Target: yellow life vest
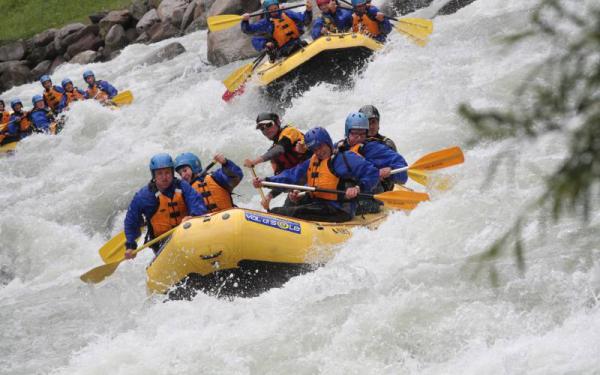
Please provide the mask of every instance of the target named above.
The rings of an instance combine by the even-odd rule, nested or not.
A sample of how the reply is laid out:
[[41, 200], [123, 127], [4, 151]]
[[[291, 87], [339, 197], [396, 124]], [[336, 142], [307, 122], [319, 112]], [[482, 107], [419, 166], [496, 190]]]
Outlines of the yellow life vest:
[[353, 23], [352, 30], [355, 32], [363, 32], [367, 33], [370, 37], [378, 37], [381, 33], [379, 23], [375, 20], [370, 19], [367, 14], [360, 16], [354, 13], [352, 17], [353, 17]]
[[78, 90], [74, 89], [71, 92], [65, 91], [65, 96], [66, 94], [67, 99], [66, 101], [67, 105], [71, 103], [71, 102], [83, 100], [85, 99], [84, 95], [79, 92]]
[[175, 189], [175, 191], [172, 199], [158, 191], [155, 195], [158, 199], [159, 205], [157, 210], [150, 220], [153, 236], [156, 237], [166, 232], [180, 224], [183, 218], [188, 215], [187, 207], [181, 189]]
[[207, 175], [204, 179], [204, 181], [197, 180], [192, 183], [192, 187], [203, 197], [205, 205], [209, 212], [215, 212], [231, 208], [233, 207], [233, 203], [231, 195], [229, 191], [218, 184], [211, 175]]
[[106, 101], [108, 98], [108, 94], [100, 89], [96, 83], [95, 83], [93, 87], [88, 87], [86, 90], [89, 99], [95, 99], [99, 101]]
[[272, 37], [277, 43], [278, 47], [282, 47], [290, 41], [300, 38], [301, 35], [297, 26], [295, 22], [283, 12], [281, 14], [281, 18], [271, 18], [274, 25], [274, 29]]
[[53, 110], [55, 110], [62, 100], [63, 94], [58, 91], [53, 87], [52, 86], [49, 90], [45, 90], [43, 94], [43, 97], [47, 105]]
[[[330, 167], [330, 161], [333, 159], [319, 160], [316, 155], [313, 155], [310, 160], [306, 176], [308, 186], [316, 187], [326, 189], [336, 190], [339, 186], [340, 180], [333, 172]], [[316, 198], [328, 200], [338, 200], [338, 194], [334, 193], [313, 192], [309, 194]]]

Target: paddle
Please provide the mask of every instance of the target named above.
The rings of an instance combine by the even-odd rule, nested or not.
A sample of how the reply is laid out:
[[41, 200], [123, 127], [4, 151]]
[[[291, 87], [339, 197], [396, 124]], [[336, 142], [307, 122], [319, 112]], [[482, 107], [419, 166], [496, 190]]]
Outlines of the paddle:
[[[105, 263], [112, 263], [117, 261], [123, 258], [126, 250], [125, 246], [126, 242], [125, 232], [122, 231], [112, 238], [99, 249], [100, 256]], [[211, 161], [200, 175], [201, 177], [205, 176], [208, 172], [216, 163], [215, 161]]]
[[[419, 184], [426, 186], [431, 186], [434, 182], [431, 181], [429, 176], [426, 172], [453, 166], [464, 162], [464, 155], [460, 147], [452, 147], [427, 154], [419, 159], [411, 165], [406, 167], [396, 169], [391, 171], [390, 174], [395, 174], [408, 171], [408, 176]], [[447, 188], [448, 182], [446, 181], [436, 181], [435, 184], [438, 190], [444, 190]]]
[[[394, 29], [398, 32], [406, 36], [416, 44], [422, 47], [428, 43], [428, 37], [433, 31], [433, 24], [431, 20], [418, 18], [403, 18], [399, 19], [389, 16], [385, 16], [385, 18], [398, 22], [394, 25]], [[339, 0], [346, 4], [352, 6], [350, 2], [343, 0]], [[353, 8], [341, 7], [344, 9], [353, 11]]]
[[[238, 24], [243, 20], [243, 16], [239, 15], [229, 15], [221, 15], [211, 16], [207, 18], [208, 29], [212, 32], [224, 30], [232, 27]], [[272, 12], [262, 10], [250, 14], [250, 17], [254, 17], [266, 14]], [[283, 11], [301, 7], [305, 6], [305, 4], [300, 4], [298, 5], [292, 6], [284, 8], [280, 8], [279, 11]]]
[[[83, 282], [95, 284], [99, 283], [109, 276], [113, 274], [118, 267], [120, 263], [125, 260], [124, 256], [117, 261], [106, 264], [97, 267], [91, 270], [80, 276], [80, 278]], [[162, 240], [174, 232], [177, 227], [175, 227], [145, 244], [141, 247], [135, 250], [134, 254], [138, 253], [142, 250]]]
[[264, 58], [268, 52], [265, 50], [252, 62], [243, 66], [235, 71], [226, 78], [223, 82], [227, 89], [226, 90], [222, 97], [223, 100], [227, 102], [233, 98], [234, 96], [242, 94], [244, 91], [244, 87], [246, 82], [251, 76], [256, 68]]
[[111, 99], [109, 100], [113, 103], [118, 106], [127, 105], [131, 104], [134, 98], [132, 93], [129, 89], [118, 94]]
[[[429, 199], [428, 194], [424, 193], [408, 191], [391, 191], [378, 194], [359, 193], [358, 196], [373, 198], [384, 203], [384, 206], [395, 209], [406, 210], [412, 210], [417, 206], [419, 202], [425, 201]], [[296, 185], [262, 181], [261, 185], [269, 187], [307, 191], [341, 194], [345, 194], [345, 191], [325, 189], [315, 187]]]

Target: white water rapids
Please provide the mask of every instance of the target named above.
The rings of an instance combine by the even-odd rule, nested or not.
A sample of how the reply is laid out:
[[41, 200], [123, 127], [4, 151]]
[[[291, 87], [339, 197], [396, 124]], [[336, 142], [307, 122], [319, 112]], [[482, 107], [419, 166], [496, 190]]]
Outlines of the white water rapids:
[[[382, 133], [392, 138], [409, 163], [428, 152], [458, 144], [465, 150], [466, 164], [447, 171], [457, 180], [452, 190], [432, 194], [432, 202], [423, 203], [409, 215], [395, 213], [376, 231], [359, 229], [331, 263], [256, 298], [228, 301], [200, 294], [194, 300], [162, 303], [163, 298], [145, 295], [145, 267], [152, 257], [149, 251], [120, 267], [110, 279], [94, 287], [82, 284], [78, 275], [102, 263], [96, 251], [113, 235], [121, 231], [125, 210], [135, 191], [149, 180], [148, 159], [157, 152], [197, 151], [205, 165], [218, 150], [236, 162], [265, 150], [269, 143], [254, 128], [254, 118], [265, 106], [251, 91], [230, 105], [222, 102], [223, 85], [219, 82], [241, 62], [217, 69], [205, 63], [206, 31], [178, 38], [188, 51], [166, 63], [148, 66], [141, 64], [145, 55], [172, 41], [149, 45], [129, 45], [116, 60], [89, 66], [65, 65], [52, 75], [55, 83], [68, 76], [82, 87], [81, 73], [89, 67], [118, 88], [133, 90], [135, 104], [114, 112], [89, 101], [73, 106], [64, 129], [59, 136], [32, 135], [20, 144], [15, 156], [0, 158], [0, 374], [523, 374], [591, 374], [600, 372], [600, 310], [597, 304], [600, 284], [600, 213], [594, 211], [589, 226], [571, 217], [554, 226], [549, 218], [536, 216], [524, 228], [527, 270], [520, 274], [511, 255], [497, 259], [498, 286], [490, 284], [485, 269], [480, 277], [472, 277], [477, 264], [469, 258], [485, 250], [543, 189], [541, 176], [556, 166], [564, 154], [565, 143], [554, 134], [531, 144], [505, 140], [468, 147], [471, 131], [456, 113], [457, 104], [467, 101], [483, 107], [505, 104], [533, 66], [546, 56], [551, 48], [545, 40], [532, 39], [512, 50], [501, 45], [498, 39], [527, 26], [535, 0], [478, 0], [453, 15], [435, 18], [435, 31], [427, 48], [418, 48], [397, 33], [368, 66], [351, 90], [342, 91], [326, 85], [317, 86], [293, 102], [283, 118], [305, 130], [316, 125], [326, 126], [337, 140], [342, 136], [344, 116], [365, 104], [375, 104], [382, 114]], [[503, 148], [519, 157], [517, 164], [501, 169], [491, 183], [486, 173], [494, 155]], [[258, 208], [258, 197], [246, 178], [238, 189], [238, 205]], [[1, 94], [6, 101], [18, 95], [25, 102], [42, 90], [37, 82]], [[265, 175], [269, 167], [263, 164], [258, 173]]]

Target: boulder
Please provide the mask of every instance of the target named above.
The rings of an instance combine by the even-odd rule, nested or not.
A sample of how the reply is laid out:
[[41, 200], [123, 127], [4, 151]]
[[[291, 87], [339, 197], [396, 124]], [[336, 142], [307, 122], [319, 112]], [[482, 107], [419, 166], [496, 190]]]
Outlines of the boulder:
[[4, 62], [0, 63], [0, 93], [7, 90], [14, 86], [20, 85], [29, 82], [32, 78], [31, 71], [27, 65], [27, 61], [21, 60], [23, 61], [12, 61]]
[[149, 36], [149, 42], [154, 43], [166, 39], [173, 37], [178, 36], [180, 33], [179, 29], [170, 23], [168, 22], [161, 22], [153, 25], [147, 32]]
[[148, 3], [148, 0], [133, 0], [130, 5], [128, 9], [132, 18], [136, 20], [140, 20], [143, 16], [145, 14], [151, 9]]
[[32, 39], [33, 43], [36, 47], [42, 47], [47, 45], [53, 41], [55, 37], [58, 30], [53, 28], [52, 28], [45, 31], [35, 35]]
[[73, 44], [69, 46], [66, 52], [65, 58], [69, 59], [73, 57], [81, 52], [89, 50], [96, 50], [104, 44], [104, 42], [98, 35], [88, 34]]
[[118, 24], [123, 25], [121, 26], [127, 27], [129, 23], [132, 19], [128, 9], [118, 10], [109, 12], [99, 23], [100, 30], [99, 35], [103, 38], [108, 32], [113, 25]]
[[[30, 51], [27, 52], [27, 60], [31, 62], [29, 63], [36, 64], [46, 59], [45, 57], [46, 55], [46, 46], [37, 46], [36, 47], [34, 43], [32, 43], [32, 47]], [[54, 43], [50, 43], [51, 46]]]
[[163, 0], [148, 0], [148, 3], [149, 7], [154, 9], [158, 8], [162, 1]]
[[216, 66], [221, 66], [237, 60], [244, 59], [258, 55], [258, 52], [251, 46], [251, 37], [244, 34], [241, 34], [237, 28], [233, 28], [213, 33], [208, 33], [207, 59]]
[[45, 51], [44, 59], [51, 60], [52, 60], [58, 55], [58, 51], [56, 50], [56, 46], [54, 42], [52, 42], [45, 47]]
[[0, 47], [0, 62], [7, 61], [13, 61], [20, 60], [24, 58], [26, 53], [26, 44], [22, 41], [17, 41], [12, 43], [7, 44]]
[[164, 23], [168, 22], [177, 27], [181, 25], [184, 13], [188, 5], [189, 1], [185, 0], [163, 0], [160, 4], [157, 10], [158, 15], [162, 22]]
[[150, 37], [147, 32], [144, 32], [140, 34], [135, 41], [135, 43], [145, 43], [149, 42], [150, 38]]
[[92, 24], [98, 24], [102, 19], [108, 15], [108, 11], [102, 11], [89, 15], [88, 17], [90, 20]]
[[96, 24], [91, 24], [76, 32], [71, 34], [64, 38], [61, 42], [61, 46], [67, 48], [74, 44], [78, 41], [89, 35], [98, 36], [99, 32], [99, 26]]
[[128, 41], [125, 31], [122, 25], [118, 24], [114, 24], [111, 28], [106, 35], [104, 40], [105, 44], [105, 48], [109, 49], [113, 51], [119, 50], [127, 45]]
[[136, 29], [137, 28], [130, 28], [125, 31], [125, 35], [127, 39], [127, 44], [133, 43], [137, 38], [138, 38], [139, 34]]
[[258, 0], [221, 0], [213, 3], [209, 10], [208, 15], [209, 16], [224, 14], [241, 14], [258, 10], [261, 6], [261, 2]]
[[146, 13], [139, 21], [136, 26], [136, 30], [141, 34], [150, 29], [150, 27], [154, 25], [155, 24], [160, 22], [160, 19], [156, 10], [157, 9], [152, 9]]
[[173, 59], [175, 57], [187, 51], [180, 43], [174, 42], [166, 46], [151, 54], [145, 59], [145, 63], [149, 65], [154, 64]]
[[72, 58], [69, 62], [69, 63], [74, 64], [79, 64], [84, 65], [98, 61], [100, 54], [99, 52], [88, 50], [89, 51], [84, 51], [79, 53]]
[[186, 34], [207, 28], [207, 23], [206, 18], [202, 17], [201, 17], [192, 21], [189, 26], [185, 29], [184, 33]]
[[195, 13], [195, 10], [197, 6], [198, 5], [196, 1], [192, 1], [187, 7], [185, 10], [180, 27], [182, 31], [186, 29], [193, 20], [193, 17]]
[[464, 7], [475, 1], [476, 0], [451, 0], [451, 1], [447, 3], [439, 10], [437, 14], [440, 15], [447, 15], [455, 13], [455, 12]]
[[66, 50], [67, 44], [63, 43], [64, 39], [65, 39], [70, 35], [78, 32], [86, 27], [83, 23], [76, 23], [74, 24], [70, 24], [63, 27], [63, 28], [59, 29], [55, 36], [54, 41], [54, 48], [57, 54], [63, 54]]
[[38, 64], [32, 69], [31, 74], [32, 78], [36, 80], [40, 78], [43, 75], [49, 72], [52, 61], [50, 60], [44, 60]]
[[57, 56], [52, 62], [52, 63], [49, 70], [50, 73], [54, 73], [54, 72], [58, 67], [66, 62], [66, 60], [61, 56]]

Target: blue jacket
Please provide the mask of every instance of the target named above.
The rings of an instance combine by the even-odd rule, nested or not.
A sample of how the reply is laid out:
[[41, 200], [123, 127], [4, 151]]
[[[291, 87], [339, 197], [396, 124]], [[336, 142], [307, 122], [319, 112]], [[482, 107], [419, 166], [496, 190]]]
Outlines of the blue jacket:
[[[257, 22], [250, 24], [249, 21], [241, 21], [241, 30], [246, 34], [260, 34], [265, 36], [257, 36], [252, 38], [252, 45], [259, 52], [264, 50], [266, 43], [272, 40], [272, 36], [274, 29], [273, 23], [269, 15]], [[312, 20], [312, 11], [305, 11], [304, 13], [300, 13], [292, 11], [283, 11], [286, 15], [292, 19], [296, 24], [300, 33], [303, 34], [305, 25], [309, 25]]]
[[[101, 80], [96, 80], [95, 83], [100, 89], [101, 90], [107, 93], [109, 98], [112, 98], [118, 94], [118, 90], [108, 82]], [[89, 96], [86, 90], [85, 97], [87, 99], [94, 99], [89, 97]], [[89, 89], [93, 87], [93, 85], [88, 85]]]
[[[367, 141], [359, 148], [359, 152], [365, 159], [371, 163], [378, 169], [389, 167], [393, 169], [401, 168], [407, 166], [405, 159], [401, 155], [394, 151], [389, 146], [377, 141]], [[402, 172], [390, 176], [390, 179], [396, 183], [405, 184], [408, 178], [408, 172]], [[341, 151], [350, 149], [346, 139], [338, 144]]]
[[20, 139], [24, 138], [32, 133], [30, 131], [24, 133], [20, 131], [20, 123], [21, 119], [27, 117], [27, 113], [22, 111], [19, 113], [13, 112], [9, 118], [9, 122], [7, 127], [7, 131], [8, 135], [13, 136], [20, 135]]
[[[383, 22], [380, 22], [375, 19], [377, 13], [381, 11], [375, 6], [372, 5], [367, 8], [367, 15], [370, 19], [374, 20], [378, 23], [380, 27], [381, 33], [378, 37], [374, 38], [376, 40], [383, 43], [386, 39], [388, 34], [392, 31], [392, 26], [388, 18], [385, 18]], [[351, 16], [350, 22], [350, 26], [352, 26], [353, 21]]]
[[50, 109], [46, 107], [47, 108], [41, 109], [36, 108], [31, 111], [28, 116], [32, 122], [35, 129], [37, 131], [45, 132], [46, 133], [50, 131], [50, 126], [54, 120], [54, 117]]
[[[216, 171], [210, 174], [218, 184], [222, 187], [226, 189], [230, 192], [239, 184], [243, 177], [243, 172], [240, 167], [233, 162], [231, 160], [227, 159], [226, 163], [220, 168]], [[197, 177], [194, 181], [198, 180], [203, 182], [204, 178], [202, 177]]]
[[[154, 192], [151, 191], [149, 183], [137, 192], [129, 206], [124, 222], [125, 235], [127, 240], [126, 245], [127, 249], [133, 249], [137, 248], [136, 240], [141, 234], [140, 228], [144, 222], [144, 217], [148, 224], [152, 217], [156, 212], [158, 208], [158, 201]], [[176, 188], [180, 188], [181, 190], [190, 216], [197, 216], [205, 214], [207, 211], [202, 198], [187, 182], [174, 178], [174, 183], [165, 191], [161, 192], [169, 197], [173, 197]]]
[[[361, 192], [370, 193], [379, 181], [379, 173], [378, 169], [365, 159], [352, 152], [345, 152], [336, 154], [333, 159], [333, 173], [341, 179], [354, 180], [360, 186]], [[305, 184], [307, 171], [311, 160], [309, 159], [292, 168], [287, 169], [277, 175], [265, 178], [266, 181], [293, 184]], [[355, 202], [351, 202], [350, 207], [344, 207], [342, 202], [326, 200], [326, 202], [339, 209], [343, 209], [347, 211], [353, 216], [356, 208]]]
[[352, 25], [352, 13], [348, 10], [338, 7], [333, 15], [329, 13], [322, 13], [321, 17], [315, 21], [312, 28], [311, 35], [314, 40], [320, 37], [322, 28], [326, 24], [333, 23], [340, 33], [351, 29]]

